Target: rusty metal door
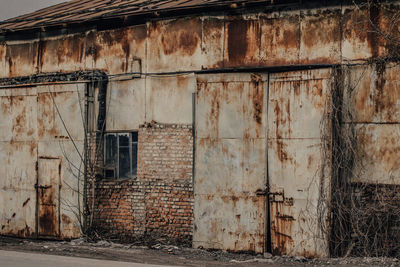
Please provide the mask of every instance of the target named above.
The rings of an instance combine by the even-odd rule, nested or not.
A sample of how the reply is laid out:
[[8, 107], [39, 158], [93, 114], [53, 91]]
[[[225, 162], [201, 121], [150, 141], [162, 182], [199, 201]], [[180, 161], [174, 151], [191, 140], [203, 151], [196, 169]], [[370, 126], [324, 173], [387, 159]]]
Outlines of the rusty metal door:
[[265, 127], [267, 75], [243, 73], [233, 74], [199, 75], [197, 82], [198, 87], [195, 104], [195, 130], [196, 128], [194, 190], [195, 194], [193, 246], [198, 247], [236, 251], [251, 251], [259, 253], [264, 252], [266, 237], [266, 197], [264, 193], [266, 181], [266, 150]]
[[60, 229], [59, 225], [60, 221], [59, 217], [60, 197], [60, 191], [61, 163], [59, 158], [39, 157], [38, 164], [38, 181], [36, 185], [38, 200], [38, 213], [37, 217], [38, 231], [38, 235], [42, 237], [58, 237], [60, 234]]
[[272, 74], [270, 75], [268, 103], [268, 171], [270, 191], [269, 195], [272, 251], [277, 254], [313, 256], [328, 256], [326, 237], [327, 210], [326, 205], [329, 197], [328, 190], [329, 185], [328, 180], [330, 169], [330, 151], [329, 146], [324, 146], [323, 140], [329, 139], [328, 123], [325, 116], [329, 113], [330, 107], [328, 99], [330, 84], [330, 69], [322, 69], [318, 70], [300, 71]]

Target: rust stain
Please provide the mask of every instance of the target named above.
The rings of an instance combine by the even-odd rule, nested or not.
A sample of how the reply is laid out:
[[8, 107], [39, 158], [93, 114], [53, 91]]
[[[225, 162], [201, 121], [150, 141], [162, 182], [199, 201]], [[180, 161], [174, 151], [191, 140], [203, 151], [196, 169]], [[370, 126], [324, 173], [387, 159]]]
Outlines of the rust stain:
[[14, 134], [17, 135], [23, 133], [26, 127], [26, 108], [25, 105], [21, 113], [18, 114], [13, 122], [13, 124], [12, 129]]
[[356, 111], [357, 120], [366, 120], [366, 118], [373, 116], [374, 112], [373, 99], [373, 94], [370, 87], [371, 81], [371, 75], [365, 75], [362, 82], [359, 87], [357, 85], [356, 89], [353, 94], [354, 94], [353, 98], [354, 104]]
[[[366, 43], [367, 39], [367, 35], [369, 30], [369, 24], [366, 18], [368, 18], [368, 14], [366, 10], [362, 9], [358, 10], [359, 9], [345, 9], [342, 17], [343, 25], [343, 39], [349, 42], [354, 48], [358, 47], [358, 44], [362, 44]], [[354, 51], [355, 53], [360, 52], [358, 51]], [[361, 55], [357, 56], [361, 58]]]
[[189, 81], [185, 76], [179, 75], [177, 77], [177, 84], [178, 88], [182, 88], [186, 89], [188, 86]]
[[186, 55], [190, 56], [194, 54], [198, 48], [201, 40], [201, 25], [199, 21], [195, 20], [179, 20], [171, 23], [167, 25], [162, 26], [156, 23], [152, 23], [151, 31], [155, 33], [158, 32], [160, 35], [161, 46], [164, 54], [167, 55], [171, 55], [177, 53], [182, 55]]
[[245, 66], [254, 65], [258, 65], [259, 61], [258, 54], [260, 42], [260, 26], [259, 21], [247, 20], [234, 20], [227, 23], [227, 41], [228, 63], [227, 65], [232, 66], [244, 65]]
[[27, 43], [11, 45], [7, 45], [6, 48], [5, 58], [9, 68], [9, 74], [8, 72], [9, 77], [22, 76], [27, 75], [31, 75], [35, 71], [34, 69], [36, 62], [35, 63], [36, 56], [37, 42], [33, 43]]
[[[376, 70], [377, 78], [375, 82], [375, 91], [376, 89], [374, 105], [375, 111], [376, 113], [384, 111], [386, 109], [391, 110], [397, 102], [397, 98], [396, 100], [385, 97], [386, 92], [384, 91], [385, 87], [386, 79], [385, 75], [386, 65], [384, 64], [377, 64], [376, 66]], [[389, 111], [387, 114], [389, 118], [387, 119], [391, 120], [391, 115], [392, 115]], [[396, 101], [396, 103], [394, 103], [391, 101]]]
[[[56, 112], [53, 105], [53, 101], [51, 96], [50, 93], [44, 93], [42, 94], [38, 94], [38, 100], [39, 106], [40, 116], [38, 116], [38, 134], [39, 138], [42, 138], [47, 135], [52, 137], [56, 136], [60, 136], [59, 130], [57, 128], [55, 123], [56, 113]], [[51, 93], [53, 97], [57, 97], [57, 93]]]
[[277, 147], [277, 151], [278, 157], [281, 162], [292, 161], [293, 159], [288, 153], [286, 149], [287, 145], [288, 144], [284, 144], [283, 140], [277, 139], [276, 141]]
[[47, 41], [41, 40], [38, 45], [37, 59], [37, 63], [36, 63], [38, 70], [38, 72], [41, 72], [43, 67], [44, 61], [47, 45]]
[[[383, 165], [384, 170], [389, 173], [400, 168], [400, 148], [397, 136], [391, 136], [389, 131], [386, 133], [381, 133], [377, 132], [378, 128], [377, 126], [370, 126], [368, 132], [366, 128], [361, 128], [357, 133], [357, 141], [360, 151], [364, 151], [363, 152], [369, 162], [373, 162], [375, 166]], [[376, 138], [372, 137], [377, 134]]]
[[307, 161], [307, 169], [310, 170], [311, 170], [311, 169], [313, 162], [313, 156], [311, 155], [309, 155]]
[[208, 18], [203, 21], [202, 47], [203, 53], [207, 58], [207, 61], [213, 62], [209, 65], [203, 66], [203, 68], [214, 68], [223, 67], [223, 36], [224, 22], [222, 19]]
[[[272, 90], [275, 90], [274, 95], [275, 93], [279, 96], [274, 102], [274, 109], [276, 138], [279, 139], [284, 138], [286, 133], [290, 137], [291, 132], [290, 123], [291, 125], [290, 104], [290, 99], [288, 98], [290, 91], [286, 92], [286, 85], [288, 85], [288, 82], [276, 82]], [[289, 82], [289, 87], [291, 87], [291, 82]], [[286, 131], [285, 128], [287, 125], [288, 129]]]
[[367, 32], [367, 41], [372, 52], [372, 57], [375, 57], [379, 55], [379, 41], [380, 37], [375, 27], [379, 28], [380, 24], [381, 11], [380, 10], [381, 8], [379, 3], [372, 3], [370, 4], [369, 13], [369, 29]]
[[77, 64], [82, 63], [84, 58], [85, 52], [85, 39], [80, 35], [75, 35], [73, 36], [65, 37], [61, 39], [51, 40], [44, 40], [41, 44], [39, 53], [40, 57], [38, 65], [39, 65], [42, 72], [53, 71], [55, 67], [58, 67], [57, 70], [63, 72], [63, 71], [76, 70]]
[[56, 235], [56, 207], [52, 205], [41, 205], [39, 215], [39, 231], [41, 235], [52, 236]]
[[97, 45], [96, 39], [97, 35], [98, 34], [94, 32], [90, 32], [86, 37], [86, 45], [85, 56], [87, 57], [91, 56], [94, 62], [95, 62], [98, 60], [101, 47], [102, 46]]
[[64, 214], [62, 214], [61, 218], [63, 223], [66, 224], [71, 224], [72, 222], [71, 218], [68, 216]]
[[260, 76], [254, 75], [253, 73], [251, 77], [252, 81], [252, 86], [253, 90], [252, 95], [252, 100], [254, 112], [253, 117], [257, 124], [261, 125], [262, 123], [263, 108], [264, 102], [264, 96], [263, 83]]
[[129, 40], [129, 34], [128, 29], [119, 29], [121, 30], [107, 31], [101, 32], [98, 36], [100, 40], [97, 47], [98, 52], [105, 51], [109, 51], [109, 55], [115, 54], [113, 55], [116, 56], [121, 53], [114, 53], [120, 49], [122, 55], [123, 55], [125, 60], [121, 64], [121, 72], [128, 72], [130, 54], [131, 52], [131, 40]]
[[290, 207], [288, 213], [282, 214], [283, 208], [284, 203], [278, 202], [271, 202], [273, 215], [273, 220], [271, 225], [272, 229], [272, 236], [271, 236], [273, 247], [273, 253], [277, 255], [285, 255], [294, 244], [294, 242], [291, 236], [292, 232], [293, 224], [295, 220], [291, 214]]
[[304, 43], [308, 48], [312, 48], [316, 45], [321, 46], [325, 46], [335, 42], [340, 42], [340, 29], [337, 23], [338, 19], [340, 16], [339, 11], [325, 10], [315, 14], [312, 16], [308, 16], [303, 29], [302, 34], [304, 37], [302, 38]]
[[[217, 89], [214, 89], [211, 93], [211, 107], [210, 120], [209, 120], [218, 136], [218, 129], [220, 113], [220, 98], [219, 93]], [[227, 84], [223, 83], [223, 87], [226, 88]]]
[[289, 64], [296, 64], [298, 61], [300, 46], [300, 21], [298, 15], [291, 16], [274, 19], [267, 18], [262, 20], [261, 52], [262, 58], [262, 63], [275, 66], [281, 66]]

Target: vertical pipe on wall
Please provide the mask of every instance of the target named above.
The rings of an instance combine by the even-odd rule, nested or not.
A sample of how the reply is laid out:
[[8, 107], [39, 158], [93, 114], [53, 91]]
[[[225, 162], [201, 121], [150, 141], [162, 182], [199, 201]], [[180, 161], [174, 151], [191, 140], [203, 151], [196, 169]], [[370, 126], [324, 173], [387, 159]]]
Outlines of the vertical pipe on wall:
[[[88, 125], [89, 119], [88, 120], [89, 109], [89, 104], [88, 102], [90, 98], [90, 90], [92, 90], [92, 85], [89, 83], [86, 84], [85, 106], [85, 115], [84, 113], [85, 124], [84, 131], [85, 129], [84, 144], [84, 163], [83, 192], [83, 205], [84, 203], [83, 212], [83, 228], [82, 230], [85, 235], [87, 232], [87, 213], [88, 215], [87, 208], [87, 176], [88, 160], [87, 162], [88, 154], [88, 141], [87, 143], [89, 124]], [[80, 198], [79, 194], [77, 198]]]
[[265, 229], [266, 233], [266, 252], [272, 252], [271, 235], [271, 226], [270, 205], [270, 200], [269, 195], [270, 191], [269, 174], [268, 150], [269, 149], [268, 142], [268, 137], [269, 119], [268, 121], [269, 116], [268, 112], [269, 108], [269, 97], [270, 77], [270, 73], [268, 73], [267, 83], [266, 90], [266, 100], [265, 98], [266, 104], [266, 136], [265, 134], [266, 142], [266, 175], [266, 199], [266, 221], [265, 219], [266, 225]]
[[195, 168], [196, 142], [196, 93], [192, 93], [192, 135], [193, 143], [192, 162], [192, 179], [193, 191], [194, 189]]

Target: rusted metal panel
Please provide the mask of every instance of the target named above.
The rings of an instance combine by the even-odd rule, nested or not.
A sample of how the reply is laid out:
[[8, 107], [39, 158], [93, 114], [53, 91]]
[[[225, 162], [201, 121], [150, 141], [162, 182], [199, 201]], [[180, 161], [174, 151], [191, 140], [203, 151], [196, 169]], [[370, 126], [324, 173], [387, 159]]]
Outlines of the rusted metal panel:
[[382, 20], [382, 13], [385, 8], [381, 9], [377, 8], [368, 8], [363, 4], [359, 6], [350, 5], [352, 6], [343, 6], [342, 10], [343, 32], [342, 48], [343, 60], [348, 61], [365, 61], [370, 58], [382, 56], [385, 54], [384, 39], [377, 31], [381, 26]]
[[172, 20], [167, 20], [149, 23], [148, 26], [148, 42], [147, 57], [148, 65], [147, 70], [152, 73], [156, 72], [179, 71], [184, 71], [196, 69], [200, 69], [203, 61], [201, 46], [202, 30], [202, 22], [200, 17], [190, 18]]
[[167, 76], [155, 76], [147, 77], [146, 86], [146, 122], [150, 122], [153, 120], [160, 123], [187, 124], [192, 124], [192, 95], [196, 90], [196, 78], [192, 73], [187, 75]]
[[356, 66], [350, 67], [346, 70], [345, 75], [344, 110], [349, 112], [350, 116], [343, 116], [347, 126], [355, 129], [355, 138], [357, 153], [355, 152], [356, 162], [353, 179], [358, 182], [366, 182], [388, 184], [397, 184], [400, 182], [396, 179], [400, 166], [398, 160], [399, 148], [398, 137], [399, 131], [398, 127], [400, 111], [399, 109], [400, 89], [398, 82], [399, 71], [400, 69], [397, 64], [387, 64], [385, 65], [381, 64], [365, 66]]
[[59, 196], [61, 177], [61, 166], [60, 159], [39, 157], [38, 164], [38, 181], [37, 185], [38, 195], [38, 227], [39, 235], [44, 236], [59, 237], [59, 216], [60, 194]]
[[223, 67], [224, 47], [224, 26], [225, 22], [224, 17], [202, 17], [202, 45], [201, 43], [202, 50], [202, 56], [204, 60], [202, 67], [204, 69], [221, 68]]
[[391, 57], [398, 57], [398, 41], [400, 38], [399, 24], [397, 23], [396, 18], [400, 11], [400, 2], [391, 2], [393, 3], [382, 4], [380, 11], [381, 16], [379, 23], [379, 29], [380, 33], [376, 36], [378, 43], [382, 43], [382, 47], [379, 48], [380, 55]]
[[12, 118], [12, 140], [17, 141], [32, 141], [36, 139], [37, 126], [36, 115], [37, 107], [36, 109], [37, 100], [36, 96], [12, 96], [10, 102], [11, 100], [12, 106], [11, 112]]
[[[107, 130], [128, 130], [139, 129], [139, 125], [145, 123], [145, 110], [146, 98], [145, 77], [140, 79], [122, 81], [113, 81], [109, 83], [107, 93], [108, 93], [107, 100], [107, 111], [106, 124]], [[161, 102], [165, 99], [160, 99], [156, 102]]]
[[72, 85], [60, 85], [42, 86], [38, 87], [38, 140], [44, 140], [63, 139], [84, 140], [84, 121], [85, 107], [83, 102], [85, 95], [85, 84], [74, 84]]
[[343, 25], [342, 54], [344, 60], [354, 61], [361, 60], [368, 58], [372, 55], [371, 45], [368, 39], [368, 34], [369, 24], [366, 19], [368, 16], [368, 11], [364, 9], [365, 10], [360, 10], [353, 7], [343, 7], [342, 16]]
[[359, 124], [355, 126], [357, 137], [356, 141], [358, 153], [356, 155], [357, 164], [353, 172], [354, 174], [353, 181], [358, 182], [365, 182], [375, 184], [399, 184], [400, 182], [398, 178], [400, 173], [400, 145], [399, 141], [400, 129], [398, 124]]
[[398, 83], [398, 78], [400, 74], [400, 70], [399, 66], [393, 64], [379, 65], [373, 65], [353, 67], [349, 68], [346, 74], [345, 99], [344, 99], [346, 107], [352, 114], [351, 118], [345, 117], [352, 122], [367, 123], [395, 123], [399, 122], [400, 108], [398, 104], [400, 99], [400, 87]]
[[261, 43], [260, 56], [261, 64], [267, 66], [278, 66], [298, 64], [299, 60], [300, 44], [300, 11], [294, 11], [292, 12], [284, 12], [276, 14], [276, 13], [267, 14], [261, 17]]
[[237, 17], [225, 20], [225, 28], [224, 65], [226, 67], [230, 67], [259, 66], [260, 60], [261, 27], [259, 19], [256, 15], [254, 18]]
[[195, 221], [195, 227], [193, 239], [193, 246], [199, 247], [237, 251], [251, 251], [259, 253], [265, 250], [266, 233], [265, 229], [266, 203], [266, 196], [256, 194], [265, 188], [266, 167], [265, 138], [265, 76], [248, 74], [222, 74], [220, 75], [204, 75], [198, 76], [198, 87], [196, 105], [196, 134], [195, 203], [194, 213]]
[[322, 232], [324, 228], [317, 224], [321, 221], [326, 223], [326, 209], [320, 215], [317, 209], [323, 205], [327, 203], [318, 203], [321, 196], [321, 188], [323, 185], [321, 182], [322, 171], [324, 162], [321, 153], [321, 141], [317, 139], [281, 139], [274, 140], [270, 139], [268, 142], [268, 157], [270, 184], [271, 239], [273, 254], [284, 255], [302, 255], [308, 257], [328, 257], [326, 233]]
[[326, 89], [329, 84], [330, 73], [325, 70], [312, 70], [314, 71], [294, 72], [283, 73], [272, 77], [273, 80], [270, 85], [269, 108], [269, 114], [268, 137], [277, 139], [304, 138], [320, 138], [320, 124], [326, 103]]
[[322, 198], [323, 194], [328, 194], [328, 177], [326, 173], [329, 168], [329, 162], [324, 156], [325, 152], [329, 156], [330, 151], [322, 151], [321, 121], [323, 120], [325, 112], [329, 112], [329, 107], [326, 103], [329, 87], [330, 69], [274, 74], [270, 77], [268, 115], [269, 128], [268, 135], [268, 162], [270, 193], [271, 229], [272, 252], [279, 254], [297, 255], [322, 257], [328, 255], [327, 239], [323, 230], [327, 225], [320, 225], [319, 222], [327, 223], [327, 209], [320, 211], [320, 207], [326, 207], [327, 198]]
[[36, 68], [37, 64], [37, 60], [38, 42], [29, 42], [27, 43], [7, 43], [6, 48], [6, 52], [5, 56], [6, 62], [6, 70], [8, 74], [7, 76], [9, 77], [28, 76], [38, 72]]
[[300, 60], [301, 64], [336, 64], [341, 62], [341, 9], [340, 8], [318, 9], [314, 9], [305, 11], [301, 10], [301, 22], [300, 29], [301, 33], [300, 48]]
[[87, 40], [86, 47], [86, 69], [100, 69], [105, 71], [110, 74], [115, 74], [136, 72], [140, 72], [142, 67], [145, 67], [146, 49], [147, 27], [146, 25], [138, 25], [140, 26], [129, 27], [121, 29], [98, 32], [91, 32], [86, 36]]
[[[35, 219], [36, 205], [36, 194], [35, 185], [37, 181], [38, 170], [36, 165], [38, 157], [46, 159], [57, 158], [64, 159], [63, 164], [57, 167], [57, 172], [61, 174], [60, 178], [68, 185], [61, 190], [60, 200], [64, 199], [58, 221], [63, 232], [61, 236], [67, 238], [80, 236], [79, 224], [71, 208], [78, 210], [78, 198], [82, 196], [77, 192], [79, 172], [76, 166], [81, 166], [84, 144], [83, 139], [84, 133], [79, 103], [84, 110], [85, 85], [65, 85], [43, 86], [29, 88], [7, 89], [0, 90], [0, 144], [1, 148], [0, 158], [4, 164], [0, 166], [2, 177], [0, 181], [1, 194], [0, 201], [0, 234], [24, 237], [34, 237], [36, 233], [36, 223], [41, 223]], [[51, 217], [54, 211], [51, 207], [43, 210], [41, 214], [42, 224], [42, 233], [48, 236], [50, 227], [46, 218]], [[61, 122], [50, 94], [49, 89], [71, 135], [75, 140], [75, 145], [73, 145]], [[42, 204], [49, 200], [44, 192]], [[80, 183], [84, 182], [81, 178]], [[58, 228], [54, 231], [59, 232]]]
[[[218, 75], [214, 77], [211, 75], [202, 75], [198, 77], [198, 105], [196, 114], [199, 118], [197, 125], [197, 135], [201, 138], [263, 138], [265, 135], [264, 118], [263, 114], [264, 106], [264, 87], [265, 75], [233, 74], [228, 75]], [[209, 82], [202, 82], [208, 78]], [[218, 83], [213, 79], [219, 79]]]
[[40, 42], [40, 47], [38, 63], [38, 69], [42, 72], [70, 72], [74, 71], [83, 70], [85, 65], [85, 49], [86, 51], [85, 36], [83, 35], [70, 35], [55, 39], [50, 39], [44, 40]]
[[36, 192], [33, 186], [36, 182], [36, 160], [37, 150], [35, 142], [28, 142], [0, 141], [0, 159], [2, 163], [0, 166], [0, 172], [2, 175], [0, 182], [0, 233], [3, 235], [11, 235], [25, 237], [33, 237], [35, 233]]

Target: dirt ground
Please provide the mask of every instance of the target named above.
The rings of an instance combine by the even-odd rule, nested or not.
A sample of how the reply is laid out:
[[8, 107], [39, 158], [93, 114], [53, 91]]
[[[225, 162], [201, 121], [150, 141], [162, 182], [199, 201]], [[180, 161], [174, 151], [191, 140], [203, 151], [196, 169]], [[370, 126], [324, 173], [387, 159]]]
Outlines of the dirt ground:
[[93, 243], [86, 242], [82, 239], [67, 241], [29, 240], [7, 237], [0, 237], [0, 250], [7, 250], [40, 253], [56, 255], [81, 257], [88, 258], [120, 261], [164, 265], [193, 266], [322, 266], [400, 266], [400, 260], [393, 258], [346, 258], [324, 259], [306, 259], [302, 257], [285, 257], [273, 256], [269, 254], [263, 255], [255, 255], [239, 253], [232, 253], [220, 251], [210, 251], [166, 245], [156, 244], [150, 247], [116, 243], [104, 241]]

